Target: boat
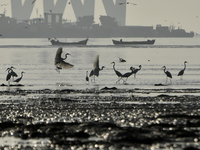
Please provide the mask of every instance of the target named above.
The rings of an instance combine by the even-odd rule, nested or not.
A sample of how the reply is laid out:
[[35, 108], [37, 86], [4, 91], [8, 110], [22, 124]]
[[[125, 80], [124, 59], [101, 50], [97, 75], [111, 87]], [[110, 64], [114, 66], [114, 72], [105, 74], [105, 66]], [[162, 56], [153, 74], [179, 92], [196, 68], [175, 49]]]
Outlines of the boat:
[[73, 45], [75, 46], [86, 45], [88, 41], [88, 37], [87, 39], [76, 42], [61, 42], [55, 38], [51, 39], [53, 38], [49, 38], [49, 42], [50, 41], [52, 45], [68, 46]]
[[120, 41], [116, 40], [112, 40], [113, 42], [113, 44], [118, 45], [141, 45], [148, 44], [153, 45], [155, 42], [155, 40], [140, 41], [122, 41], [122, 39], [118, 40]]

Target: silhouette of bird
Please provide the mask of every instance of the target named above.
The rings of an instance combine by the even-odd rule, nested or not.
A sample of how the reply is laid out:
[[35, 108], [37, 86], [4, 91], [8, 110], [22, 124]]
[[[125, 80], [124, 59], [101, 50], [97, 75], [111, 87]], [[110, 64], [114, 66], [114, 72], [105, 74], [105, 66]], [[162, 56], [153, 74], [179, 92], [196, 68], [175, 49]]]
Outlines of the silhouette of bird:
[[65, 58], [62, 58], [61, 55], [63, 51], [62, 52], [62, 47], [59, 47], [56, 53], [54, 65], [56, 66], [56, 70], [60, 73], [60, 71], [58, 70], [63, 69], [69, 69], [73, 67], [74, 65], [71, 64], [64, 61], [67, 57], [67, 55], [71, 55], [68, 53], [65, 54]]
[[126, 83], [128, 78], [132, 75], [135, 69], [136, 68], [130, 67], [131, 72], [128, 72], [122, 75], [120, 79], [120, 80], [124, 78], [126, 78], [126, 80], [123, 80], [123, 83]]
[[143, 66], [139, 65], [139, 68], [134, 70], [133, 75], [134, 73], [134, 78], [136, 78], [136, 74], [140, 69], [141, 71], [141, 67]]
[[124, 59], [119, 57], [119, 61], [122, 62], [126, 62], [126, 60], [124, 60]]
[[113, 69], [118, 77], [118, 80], [115, 82], [118, 83], [120, 79], [120, 78], [122, 75], [120, 72], [115, 69], [115, 62], [110, 63], [113, 64]]
[[101, 70], [99, 67], [99, 55], [97, 55], [94, 60], [93, 67], [93, 69], [90, 73], [89, 77], [94, 76], [94, 82], [95, 80], [95, 76], [99, 77], [97, 76], [99, 76], [99, 71], [104, 70], [102, 69], [106, 67], [104, 66], [102, 66]]
[[166, 75], [166, 82], [167, 84], [167, 79], [170, 78], [170, 82], [172, 83], [171, 79], [172, 77], [171, 73], [168, 71], [166, 71], [166, 66], [161, 67], [163, 68], [164, 72]]
[[17, 68], [14, 68], [12, 65], [9, 69], [8, 67], [6, 71], [8, 71], [7, 78], [6, 76], [6, 81], [9, 81], [12, 76], [14, 80], [14, 77], [18, 77], [18, 75], [12, 70]]
[[36, 0], [33, 0], [32, 3], [32, 4], [36, 2]]
[[123, 3], [118, 3], [119, 5], [128, 4], [137, 5], [137, 4], [130, 2], [121, 2]]
[[178, 73], [179, 74], [177, 75], [182, 77], [180, 79], [184, 78], [183, 77], [184, 72], [186, 68], [186, 63], [189, 63], [186, 61], [184, 61], [184, 69], [183, 69]]
[[85, 78], [87, 82], [89, 82], [88, 71], [86, 71], [86, 78]]
[[21, 77], [13, 81], [16, 82], [18, 82], [16, 83], [20, 82], [23, 76], [23, 73], [26, 73], [22, 71], [21, 73]]

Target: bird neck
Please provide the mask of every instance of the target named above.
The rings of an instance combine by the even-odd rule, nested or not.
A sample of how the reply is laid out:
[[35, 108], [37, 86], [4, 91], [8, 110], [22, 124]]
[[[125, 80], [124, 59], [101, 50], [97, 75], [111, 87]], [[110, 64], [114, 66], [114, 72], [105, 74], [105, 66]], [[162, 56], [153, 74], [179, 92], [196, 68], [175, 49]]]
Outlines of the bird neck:
[[115, 71], [115, 63], [113, 63], [113, 68]]
[[186, 68], [186, 63], [184, 63], [184, 71]]
[[104, 67], [103, 67], [99, 70], [103, 70]]
[[64, 59], [63, 57], [63, 60], [67, 59], [67, 55], [66, 54]]

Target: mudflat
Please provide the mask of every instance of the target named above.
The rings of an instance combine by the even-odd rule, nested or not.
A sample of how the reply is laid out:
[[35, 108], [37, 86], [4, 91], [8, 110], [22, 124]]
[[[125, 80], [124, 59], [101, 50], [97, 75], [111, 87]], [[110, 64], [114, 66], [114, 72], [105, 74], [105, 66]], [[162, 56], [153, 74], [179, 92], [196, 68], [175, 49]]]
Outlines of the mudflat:
[[13, 137], [23, 141], [39, 139], [49, 139], [44, 145], [37, 145], [25, 144], [21, 142], [16, 142], [12, 145], [6, 144], [7, 140], [0, 146], [1, 148], [16, 149], [106, 149], [181, 149], [200, 149], [200, 109], [199, 105], [200, 95], [200, 89], [118, 89], [115, 87], [106, 87], [99, 90], [92, 89], [80, 90], [67, 89], [57, 90], [44, 89], [42, 90], [24, 90], [18, 89], [12, 90], [0, 91], [1, 98], [0, 105], [0, 114], [1, 118], [0, 127], [0, 137], [3, 141], [5, 137]]

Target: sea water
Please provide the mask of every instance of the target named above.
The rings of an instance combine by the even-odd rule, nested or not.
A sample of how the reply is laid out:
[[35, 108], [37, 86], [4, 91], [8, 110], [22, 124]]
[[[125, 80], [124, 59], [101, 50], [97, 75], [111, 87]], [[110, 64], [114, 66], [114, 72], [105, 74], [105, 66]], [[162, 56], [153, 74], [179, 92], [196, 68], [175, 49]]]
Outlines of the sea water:
[[[180, 89], [185, 88], [200, 88], [200, 37], [195, 37], [193, 38], [153, 38], [156, 39], [155, 45], [120, 46], [115, 46], [112, 42], [112, 38], [91, 38], [86, 46], [64, 46], [62, 57], [64, 57], [66, 53], [71, 53], [65, 61], [74, 65], [73, 69], [61, 70], [59, 74], [55, 69], [54, 60], [56, 52], [59, 46], [52, 46], [48, 39], [40, 38], [33, 39], [31, 38], [24, 39], [18, 38], [20, 39], [0, 38], [0, 83], [4, 84], [8, 84], [6, 80], [7, 73], [6, 69], [11, 66], [15, 66], [14, 70], [20, 78], [22, 70], [25, 73], [20, 83], [24, 85], [21, 89], [60, 89], [64, 88], [77, 89], [95, 88], [99, 89], [105, 87], [128, 88], [146, 88], [150, 89], [155, 88], [161, 88], [153, 85], [158, 84], [166, 84], [162, 88], [176, 88]], [[100, 73], [99, 77], [96, 77], [93, 83], [85, 81], [86, 71], [90, 72], [93, 68], [94, 57], [99, 54], [99, 66], [106, 66]], [[118, 78], [113, 69], [113, 60], [115, 63], [115, 68], [123, 74], [130, 71], [130, 66], [137, 68], [142, 65], [141, 69], [137, 74], [135, 79], [134, 76], [129, 77], [125, 85], [121, 79], [120, 83], [116, 84]], [[167, 84], [166, 82], [166, 76], [162, 68], [164, 65], [172, 75], [172, 84], [168, 78]], [[184, 61], [188, 61], [187, 65], [182, 81], [178, 75], [177, 77], [178, 72], [184, 68]], [[123, 38], [124, 41], [138, 40], [139, 41], [148, 39], [146, 38]], [[65, 41], [69, 42], [83, 40], [81, 39], [58, 39], [61, 41]], [[123, 63], [119, 61], [119, 57], [124, 59], [127, 61]], [[8, 87], [0, 87], [1, 90], [5, 90]], [[10, 84], [16, 84], [12, 80]]]

